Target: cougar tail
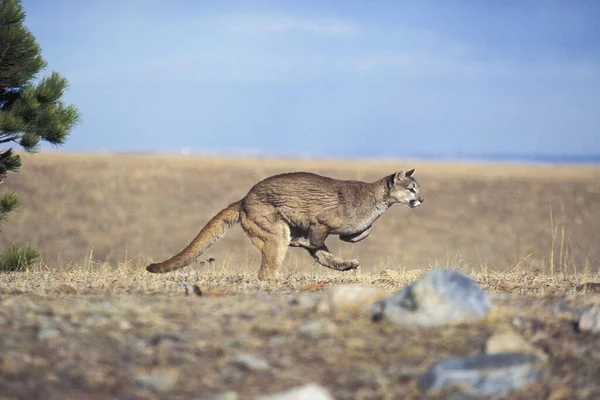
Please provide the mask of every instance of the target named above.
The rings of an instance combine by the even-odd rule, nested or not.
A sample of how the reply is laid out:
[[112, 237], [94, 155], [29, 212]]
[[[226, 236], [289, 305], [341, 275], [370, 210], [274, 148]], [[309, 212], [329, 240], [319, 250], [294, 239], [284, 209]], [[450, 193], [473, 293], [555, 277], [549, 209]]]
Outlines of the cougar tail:
[[217, 214], [207, 223], [193, 240], [182, 251], [166, 261], [159, 263], [154, 263], [147, 266], [146, 270], [153, 273], [164, 273], [176, 270], [184, 267], [194, 261], [213, 244], [224, 236], [228, 229], [233, 225], [239, 222], [242, 203], [243, 200], [239, 200], [221, 211]]

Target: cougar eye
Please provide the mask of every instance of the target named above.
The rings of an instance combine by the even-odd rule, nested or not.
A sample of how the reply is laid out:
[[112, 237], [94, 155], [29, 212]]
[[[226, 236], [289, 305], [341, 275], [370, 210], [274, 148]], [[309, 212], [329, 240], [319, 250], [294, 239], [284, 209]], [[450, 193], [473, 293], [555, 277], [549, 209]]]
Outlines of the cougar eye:
[[413, 193], [417, 193], [416, 192], [414, 187], [409, 187], [408, 190]]

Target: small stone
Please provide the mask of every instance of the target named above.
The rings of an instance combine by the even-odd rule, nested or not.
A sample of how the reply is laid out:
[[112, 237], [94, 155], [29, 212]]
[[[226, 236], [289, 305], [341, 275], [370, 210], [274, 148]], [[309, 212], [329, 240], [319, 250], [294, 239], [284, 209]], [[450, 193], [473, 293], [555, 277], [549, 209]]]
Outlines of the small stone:
[[411, 327], [427, 327], [478, 320], [486, 316], [492, 306], [489, 298], [479, 285], [468, 277], [456, 271], [443, 269], [438, 269], [428, 273], [419, 280], [376, 304], [370, 310], [372, 320], [376, 322], [383, 320], [388, 320], [400, 326]]
[[140, 386], [162, 392], [168, 391], [176, 385], [179, 379], [179, 371], [174, 368], [158, 368], [147, 371], [145, 370], [137, 372], [135, 379], [136, 384]]
[[297, 332], [300, 337], [307, 340], [312, 339], [320, 338], [334, 335], [336, 331], [336, 325], [332, 322], [328, 320], [309, 320], [304, 323], [298, 328]]
[[486, 396], [504, 396], [513, 390], [523, 388], [537, 380], [541, 372], [539, 361], [536, 356], [525, 354], [483, 354], [465, 357], [453, 357], [445, 359], [435, 364], [421, 379], [419, 384], [422, 389], [426, 390], [428, 394], [434, 394], [450, 387], [456, 386], [469, 395], [481, 397]]
[[238, 400], [239, 398], [238, 394], [236, 392], [232, 391], [228, 391], [224, 392], [218, 393], [205, 397], [201, 397], [200, 400]]
[[388, 296], [388, 292], [381, 288], [376, 286], [369, 286], [353, 284], [343, 284], [332, 287], [325, 292], [322, 299], [317, 308], [317, 312], [324, 314], [328, 314], [337, 317], [354, 314], [362, 312], [367, 312], [372, 305]]
[[486, 341], [485, 349], [487, 354], [512, 353], [534, 354], [538, 359], [545, 361], [549, 358], [543, 351], [525, 340], [520, 334], [511, 329], [507, 329], [495, 333]]
[[580, 332], [600, 333], [600, 308], [594, 307], [583, 312], [579, 318], [577, 326]]
[[309, 384], [298, 387], [282, 392], [276, 394], [260, 396], [257, 400], [333, 400], [332, 396], [326, 388], [316, 384]]
[[47, 341], [51, 341], [60, 337], [61, 333], [57, 329], [51, 328], [42, 328], [37, 331], [36, 336], [37, 340]]
[[126, 319], [122, 318], [117, 321], [117, 327], [121, 330], [125, 331], [130, 329], [132, 328], [132, 324]]
[[242, 353], [237, 355], [231, 360], [231, 364], [242, 368], [251, 371], [265, 371], [271, 368], [267, 360], [262, 357], [255, 354], [249, 353]]

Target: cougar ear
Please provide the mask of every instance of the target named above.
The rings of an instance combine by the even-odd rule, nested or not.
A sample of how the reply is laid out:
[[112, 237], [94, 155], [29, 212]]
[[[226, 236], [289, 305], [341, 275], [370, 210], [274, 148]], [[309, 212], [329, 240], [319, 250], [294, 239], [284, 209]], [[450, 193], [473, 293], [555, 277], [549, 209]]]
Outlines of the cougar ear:
[[408, 171], [407, 171], [404, 176], [406, 177], [410, 177], [414, 174], [415, 170], [416, 169], [412, 169]]
[[395, 185], [405, 177], [405, 173], [404, 169], [400, 169], [394, 174], [392, 183]]

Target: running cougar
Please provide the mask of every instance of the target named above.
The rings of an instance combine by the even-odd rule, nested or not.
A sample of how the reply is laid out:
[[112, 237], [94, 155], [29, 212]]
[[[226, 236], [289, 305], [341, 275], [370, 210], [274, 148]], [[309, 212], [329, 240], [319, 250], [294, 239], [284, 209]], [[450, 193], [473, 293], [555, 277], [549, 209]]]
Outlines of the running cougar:
[[262, 280], [275, 278], [286, 254], [288, 246], [305, 248], [319, 264], [332, 269], [343, 271], [357, 268], [360, 264], [355, 260], [343, 260], [330, 253], [324, 242], [329, 235], [339, 235], [341, 240], [353, 243], [363, 240], [370, 234], [373, 223], [391, 206], [396, 203], [405, 204], [414, 209], [424, 201], [418, 183], [412, 176], [415, 170], [406, 171], [402, 170], [372, 183], [339, 180], [305, 172], [287, 173], [270, 177], [256, 184], [243, 199], [233, 203], [213, 217], [185, 249], [168, 260], [148, 265], [147, 271], [155, 273], [165, 273], [184, 267], [192, 262], [224, 235], [231, 226], [239, 222], [251, 241], [262, 252], [262, 261], [258, 276]]

